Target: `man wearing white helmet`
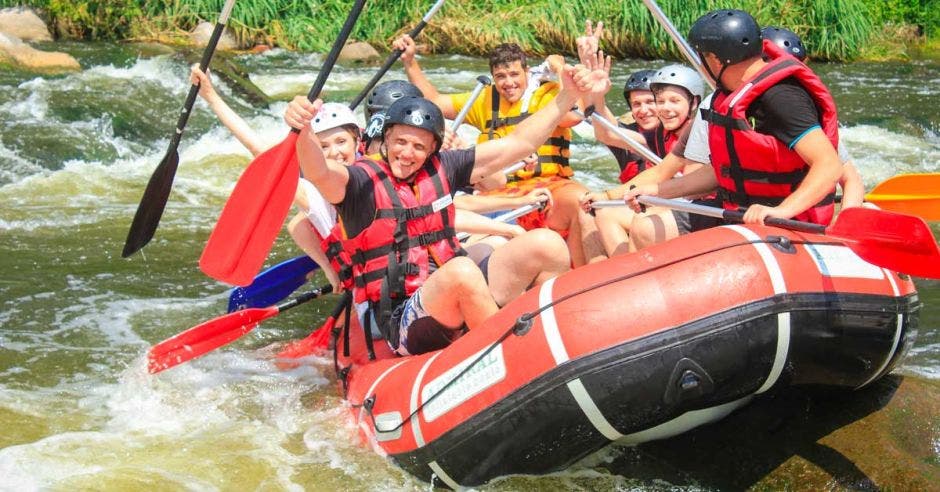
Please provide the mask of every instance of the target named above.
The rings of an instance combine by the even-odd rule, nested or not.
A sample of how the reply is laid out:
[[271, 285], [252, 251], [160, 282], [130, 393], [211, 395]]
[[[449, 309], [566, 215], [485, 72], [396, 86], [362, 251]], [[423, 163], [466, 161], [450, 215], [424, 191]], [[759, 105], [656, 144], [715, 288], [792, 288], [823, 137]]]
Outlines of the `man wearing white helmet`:
[[347, 168], [327, 162], [315, 137], [302, 122], [297, 152], [302, 171], [338, 209], [346, 240], [344, 244], [353, 256], [354, 294], [356, 302], [369, 302], [371, 315], [362, 316], [367, 326], [373, 318], [392, 349], [403, 355], [420, 353], [441, 348], [460, 335], [464, 327], [472, 329], [480, 326], [503, 305], [530, 288], [569, 269], [566, 243], [556, 233], [542, 228], [515, 238], [478, 264], [463, 256], [453, 231], [454, 209], [451, 198], [455, 190], [486, 177], [535, 151], [579, 98], [594, 88], [598, 80], [587, 70], [564, 67], [565, 85], [555, 100], [518, 125], [516, 131], [499, 140], [488, 141], [468, 150], [440, 151], [444, 136], [444, 119], [439, 108], [424, 98], [403, 98], [390, 105], [383, 133], [382, 156], [378, 160], [364, 159]]

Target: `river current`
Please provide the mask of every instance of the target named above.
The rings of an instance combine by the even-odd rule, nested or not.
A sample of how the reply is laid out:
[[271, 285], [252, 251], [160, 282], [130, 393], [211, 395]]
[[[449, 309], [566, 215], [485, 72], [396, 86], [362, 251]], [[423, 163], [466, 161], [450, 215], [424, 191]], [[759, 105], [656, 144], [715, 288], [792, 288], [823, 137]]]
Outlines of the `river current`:
[[[334, 301], [327, 298], [272, 319], [235, 343], [154, 377], [145, 372], [145, 352], [153, 344], [226, 311], [228, 287], [203, 276], [196, 264], [221, 207], [251, 157], [199, 101], [180, 145], [180, 165], [169, 202], [153, 243], [128, 260], [120, 257], [121, 246], [147, 180], [164, 155], [189, 84], [187, 62], [156, 47], [126, 44], [58, 44], [81, 62], [83, 71], [61, 76], [43, 76], [13, 71], [0, 72], [0, 428], [0, 490], [55, 489], [245, 490], [427, 489], [428, 485], [412, 478], [358, 442], [336, 390], [330, 359], [318, 359], [293, 371], [278, 371], [271, 357], [279, 343], [304, 336], [323, 321]], [[919, 60], [909, 63], [864, 63], [815, 66], [835, 95], [843, 126], [842, 134], [869, 188], [898, 173], [940, 171], [940, 63]], [[659, 489], [670, 485], [671, 476], [637, 479], [600, 472], [597, 467], [623, 451], [610, 447], [567, 471], [547, 477], [503, 480], [487, 489]], [[308, 92], [322, 57], [276, 50], [238, 58], [261, 89], [280, 100]], [[940, 282], [917, 281], [924, 306], [918, 340], [897, 374], [940, 381]], [[421, 60], [427, 74], [442, 92], [470, 91], [477, 75], [487, 73], [485, 60], [459, 56], [433, 56]], [[606, 148], [583, 136], [576, 138], [572, 150], [578, 179], [594, 189], [616, 181], [616, 165]], [[224, 97], [272, 146], [288, 133], [281, 117], [286, 103], [254, 108], [219, 80], [215, 84]], [[325, 86], [327, 100], [349, 101], [373, 74], [375, 67], [337, 66]], [[614, 64], [614, 85], [621, 87], [630, 71], [664, 65], [663, 61], [626, 60]], [[299, 254], [287, 235], [281, 234], [267, 265]], [[627, 110], [617, 88], [608, 97], [616, 113]], [[398, 65], [385, 78], [405, 78]]]

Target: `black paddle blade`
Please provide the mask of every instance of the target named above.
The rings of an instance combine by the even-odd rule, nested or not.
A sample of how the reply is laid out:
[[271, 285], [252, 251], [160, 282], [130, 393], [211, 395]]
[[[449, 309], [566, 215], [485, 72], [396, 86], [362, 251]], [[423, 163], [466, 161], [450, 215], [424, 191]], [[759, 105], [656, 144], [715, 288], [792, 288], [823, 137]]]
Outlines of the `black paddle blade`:
[[126, 239], [121, 257], [126, 258], [143, 248], [153, 237], [165, 208], [179, 162], [179, 156], [177, 150], [174, 146], [167, 153], [152, 175], [139, 204]]

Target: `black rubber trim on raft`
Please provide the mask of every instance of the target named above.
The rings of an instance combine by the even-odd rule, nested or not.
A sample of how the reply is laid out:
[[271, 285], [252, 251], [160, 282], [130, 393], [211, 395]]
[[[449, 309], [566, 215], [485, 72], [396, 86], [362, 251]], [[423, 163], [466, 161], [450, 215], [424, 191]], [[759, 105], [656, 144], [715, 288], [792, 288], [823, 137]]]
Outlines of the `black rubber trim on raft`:
[[[738, 307], [567, 362], [535, 380], [418, 450], [391, 456], [406, 471], [429, 482], [432, 473], [427, 464], [434, 461], [461, 486], [479, 485], [499, 476], [522, 473], [542, 474], [560, 470], [611, 442], [594, 428], [572, 396], [566, 383], [579, 378], [606, 419], [621, 435], [648, 429], [694, 409], [709, 408], [753, 394], [762, 385], [774, 361], [777, 339], [777, 313], [791, 312], [791, 333], [786, 366], [776, 385], [823, 385], [853, 388], [869, 379], [883, 362], [892, 345], [898, 313], [905, 315], [897, 350], [881, 374], [886, 374], [910, 347], [916, 334], [920, 303], [916, 293], [902, 298], [875, 295], [821, 293], [817, 294], [784, 294]], [[676, 378], [689, 370], [704, 383], [682, 391]]]

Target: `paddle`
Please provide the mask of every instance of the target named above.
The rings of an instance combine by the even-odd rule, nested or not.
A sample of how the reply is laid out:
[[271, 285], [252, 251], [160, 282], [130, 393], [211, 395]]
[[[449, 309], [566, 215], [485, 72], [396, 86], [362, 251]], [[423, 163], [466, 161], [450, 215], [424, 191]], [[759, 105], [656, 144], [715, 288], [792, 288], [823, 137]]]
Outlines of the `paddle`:
[[[199, 265], [203, 272], [212, 278], [236, 285], [244, 286], [249, 284], [260, 269], [284, 221], [295, 193], [299, 177], [299, 166], [297, 161], [295, 144], [300, 131], [293, 128], [286, 138], [279, 144], [255, 158], [239, 179], [225, 206], [200, 258]], [[317, 98], [343, 46], [364, 6], [365, 0], [356, 0], [307, 97], [311, 102]]]
[[928, 221], [940, 221], [940, 173], [925, 173], [923, 174], [903, 174], [892, 177], [880, 183], [869, 193], [865, 195], [865, 200], [875, 204], [884, 209], [918, 216]]
[[308, 255], [301, 255], [269, 268], [254, 278], [253, 282], [246, 287], [239, 287], [232, 289], [229, 299], [228, 313], [243, 309], [269, 306], [281, 301], [306, 282], [308, 274], [319, 267]]
[[699, 56], [691, 47], [660, 8], [655, 0], [642, 0], [648, 9], [675, 42], [683, 54], [692, 65], [700, 74], [705, 81], [714, 89], [716, 84], [706, 69], [705, 69]]
[[[199, 84], [192, 84], [182, 109], [167, 151], [163, 159], [152, 174], [136, 211], [122, 251], [122, 257], [128, 257], [144, 247], [153, 238], [167, 202], [179, 162], [178, 147], [199, 90]], [[212, 34], [200, 62], [200, 68], [204, 73], [208, 67], [236, 0], [226, 0]]]
[[[310, 355], [318, 349], [325, 349], [329, 344], [330, 335], [339, 317], [342, 312], [352, 300], [352, 291], [346, 291], [334, 307], [330, 315], [320, 328], [314, 331], [304, 339], [293, 341], [276, 354], [275, 359], [294, 359]], [[292, 366], [289, 362], [284, 361], [276, 363], [282, 369]]]
[[[802, 232], [825, 235], [841, 241], [861, 258], [872, 264], [910, 275], [928, 278], [940, 279], [940, 250], [927, 224], [921, 218], [897, 213], [860, 207], [855, 207], [843, 210], [829, 227], [789, 219], [765, 218], [765, 224]], [[647, 196], [639, 196], [638, 201], [646, 205], [657, 206], [738, 222], [743, 220], [744, 212], [700, 205], [678, 200]], [[598, 208], [626, 206], [623, 200], [596, 201], [591, 206]]]
[[477, 83], [466, 102], [459, 113], [458, 113], [451, 126], [452, 131], [456, 132], [464, 120], [469, 111], [484, 89], [492, 83], [490, 78], [483, 75], [477, 77]]
[[[400, 56], [403, 52], [397, 49], [392, 51], [386, 59], [381, 67], [349, 105], [350, 109], [355, 109], [366, 97], [369, 92], [385, 74]], [[443, 5], [444, 0], [437, 0], [420, 21], [408, 34], [414, 40], [426, 26], [430, 20]]]
[[332, 292], [332, 286], [328, 284], [279, 305], [262, 308], [251, 308], [224, 315], [198, 325], [153, 346], [148, 353], [148, 371], [152, 374], [159, 372], [205, 354], [210, 351], [225, 345], [239, 338], [254, 329], [257, 324], [280, 313], [328, 293]]
[[[542, 209], [545, 205], [545, 201], [541, 203], [525, 205], [518, 208], [497, 216], [493, 218], [494, 221], [507, 223], [512, 220], [516, 219], [531, 212]], [[466, 232], [462, 232], [456, 235], [458, 241], [462, 241], [470, 237], [472, 234]]]
[[[884, 209], [895, 212], [917, 216], [928, 221], [940, 221], [940, 173], [925, 173], [923, 174], [905, 174], [892, 177], [879, 184], [869, 193], [865, 195], [865, 200], [875, 204]], [[645, 159], [657, 165], [663, 160], [640, 143], [630, 138], [616, 125], [594, 111], [593, 105], [585, 110], [585, 117], [597, 122], [616, 134], [633, 150], [638, 153]]]

